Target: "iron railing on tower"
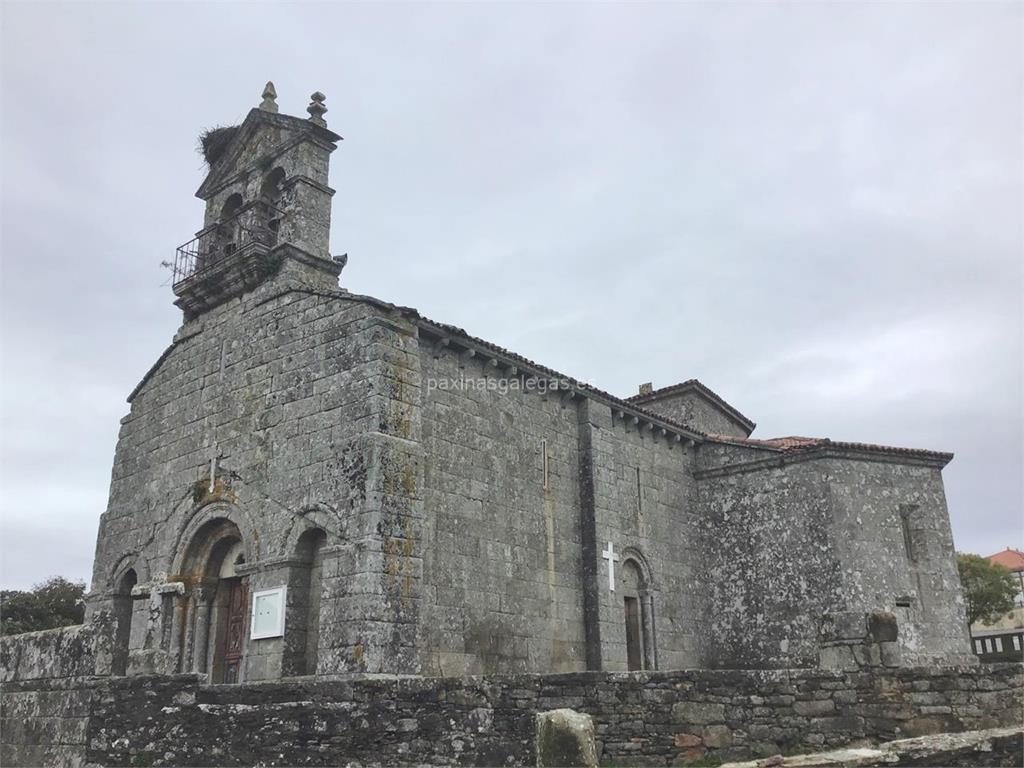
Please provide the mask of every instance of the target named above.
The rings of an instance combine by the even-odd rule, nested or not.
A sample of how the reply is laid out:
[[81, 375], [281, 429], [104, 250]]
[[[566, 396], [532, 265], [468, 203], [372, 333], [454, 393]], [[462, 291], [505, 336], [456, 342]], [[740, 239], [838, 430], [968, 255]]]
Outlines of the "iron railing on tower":
[[175, 287], [191, 278], [200, 276], [230, 256], [257, 250], [267, 250], [277, 244], [279, 229], [285, 217], [285, 212], [266, 202], [256, 201], [242, 207], [233, 217], [217, 222], [198, 233], [196, 237], [177, 248], [173, 268], [173, 283]]

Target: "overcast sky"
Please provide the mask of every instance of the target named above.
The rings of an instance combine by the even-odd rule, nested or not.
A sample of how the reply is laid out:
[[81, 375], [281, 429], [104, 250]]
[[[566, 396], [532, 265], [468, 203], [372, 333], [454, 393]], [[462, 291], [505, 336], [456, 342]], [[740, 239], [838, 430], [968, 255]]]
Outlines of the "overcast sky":
[[129, 409], [124, 399], [169, 342], [180, 322], [162, 262], [201, 226], [202, 204], [192, 196], [205, 174], [195, 143], [201, 128], [240, 121], [257, 102], [266, 79], [275, 81], [282, 111], [303, 116], [312, 90], [327, 93], [328, 125], [346, 138], [333, 157], [333, 252], [351, 254], [341, 282], [348, 289], [407, 305], [619, 395], [697, 377], [758, 423], [755, 436], [808, 435], [956, 452], [944, 474], [957, 548], [987, 554], [1022, 543], [1022, 6], [1018, 3], [940, 3], [435, 5], [4, 3], [2, 14], [2, 587], [23, 588], [54, 573], [89, 580], [98, 518], [105, 507], [118, 421]]

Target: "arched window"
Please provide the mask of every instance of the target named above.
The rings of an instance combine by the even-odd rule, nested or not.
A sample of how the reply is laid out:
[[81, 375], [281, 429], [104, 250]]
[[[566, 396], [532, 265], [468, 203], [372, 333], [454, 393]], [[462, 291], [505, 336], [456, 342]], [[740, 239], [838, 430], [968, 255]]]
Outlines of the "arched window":
[[238, 222], [236, 218], [242, 206], [243, 200], [240, 194], [234, 193], [225, 200], [219, 219], [218, 236], [218, 255], [227, 256], [236, 251], [238, 247]]
[[323, 588], [323, 550], [326, 540], [326, 533], [321, 528], [312, 528], [302, 534], [297, 545], [296, 558], [300, 563], [296, 576], [297, 585], [295, 619], [294, 625], [296, 636], [293, 640], [294, 656], [293, 673], [299, 675], [311, 675], [316, 674], [320, 631], [320, 607]]
[[259, 232], [258, 237], [265, 245], [272, 246], [276, 244], [281, 222], [279, 210], [283, 191], [282, 186], [285, 179], [285, 171], [277, 166], [264, 177], [261, 188], [258, 224]]
[[276, 167], [268, 173], [264, 178], [261, 187], [261, 200], [272, 205], [276, 205], [279, 201], [282, 194], [282, 185], [285, 178], [285, 171], [280, 167]]
[[129, 568], [120, 578], [116, 587], [113, 599], [113, 609], [115, 622], [114, 643], [111, 673], [115, 675], [125, 675], [128, 667], [128, 658], [131, 640], [131, 633], [133, 610], [132, 590], [138, 584], [138, 578], [134, 569]]

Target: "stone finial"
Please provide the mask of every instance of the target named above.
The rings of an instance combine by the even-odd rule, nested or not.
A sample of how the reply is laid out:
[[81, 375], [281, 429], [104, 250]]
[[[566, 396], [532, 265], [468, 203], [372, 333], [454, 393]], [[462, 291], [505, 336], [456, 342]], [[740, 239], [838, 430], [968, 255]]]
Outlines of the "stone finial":
[[279, 111], [276, 101], [277, 93], [274, 85], [270, 80], [266, 84], [262, 94], [262, 101], [259, 106], [259, 109], [270, 112], [275, 113]]
[[648, 382], [639, 385], [639, 395], [645, 395], [653, 393], [653, 382]]
[[328, 110], [324, 104], [325, 96], [322, 92], [316, 91], [311, 96], [311, 104], [306, 108], [310, 115], [310, 121], [322, 127], [326, 127], [327, 123], [322, 117]]

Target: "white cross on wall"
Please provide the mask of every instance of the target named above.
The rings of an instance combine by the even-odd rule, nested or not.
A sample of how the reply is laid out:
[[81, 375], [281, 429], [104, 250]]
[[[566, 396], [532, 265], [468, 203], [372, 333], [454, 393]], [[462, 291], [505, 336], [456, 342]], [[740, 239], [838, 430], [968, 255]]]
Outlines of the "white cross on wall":
[[620, 560], [619, 555], [614, 552], [613, 544], [609, 541], [606, 548], [602, 553], [602, 557], [608, 561], [609, 591], [614, 592], [615, 590], [614, 564]]

